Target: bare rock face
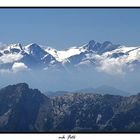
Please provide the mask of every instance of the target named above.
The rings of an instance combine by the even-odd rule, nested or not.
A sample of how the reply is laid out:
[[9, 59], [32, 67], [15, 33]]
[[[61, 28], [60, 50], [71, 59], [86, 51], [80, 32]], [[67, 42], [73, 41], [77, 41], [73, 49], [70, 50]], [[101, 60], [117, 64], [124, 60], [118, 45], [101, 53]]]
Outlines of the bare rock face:
[[92, 94], [74, 93], [57, 96], [49, 98], [41, 93], [38, 89], [30, 89], [26, 83], [19, 83], [21, 84], [11, 85], [6, 87], [0, 90], [0, 132], [128, 132], [132, 131], [136, 132], [140, 132], [140, 94], [127, 97], [120, 96], [116, 95], [108, 95]]
[[[48, 98], [39, 91], [40, 90], [34, 89], [29, 89], [28, 85], [24, 83], [20, 83], [22, 84], [12, 85], [14, 86], [8, 86], [0, 90], [0, 129], [1, 131], [20, 132], [41, 131], [50, 129], [45, 125], [52, 119], [51, 117], [51, 113], [52, 107], [50, 99]], [[45, 105], [45, 109], [44, 107]]]

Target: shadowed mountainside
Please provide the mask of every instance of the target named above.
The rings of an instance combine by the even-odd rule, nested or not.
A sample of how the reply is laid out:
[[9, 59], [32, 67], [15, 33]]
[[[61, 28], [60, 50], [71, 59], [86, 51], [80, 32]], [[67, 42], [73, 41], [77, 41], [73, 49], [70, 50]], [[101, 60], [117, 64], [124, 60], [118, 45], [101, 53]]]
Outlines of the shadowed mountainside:
[[19, 83], [21, 84], [11, 85], [6, 87], [0, 90], [0, 132], [130, 132], [128, 131], [140, 132], [140, 94], [135, 95], [127, 97], [116, 95], [110, 95], [106, 94], [106, 95], [95, 94], [73, 93], [66, 95], [51, 97], [49, 98], [41, 93], [38, 89], [30, 89], [26, 83]]

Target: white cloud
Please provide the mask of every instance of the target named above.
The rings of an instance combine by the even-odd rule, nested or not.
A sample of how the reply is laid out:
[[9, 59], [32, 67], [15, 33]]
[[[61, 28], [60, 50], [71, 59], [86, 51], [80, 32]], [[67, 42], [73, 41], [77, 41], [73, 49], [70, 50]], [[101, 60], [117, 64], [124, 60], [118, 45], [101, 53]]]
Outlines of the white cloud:
[[128, 64], [120, 59], [108, 58], [103, 60], [102, 61], [101, 59], [100, 64], [97, 68], [98, 71], [101, 71], [107, 73], [111, 75], [123, 75], [128, 71], [133, 71], [134, 69], [134, 65], [130, 64]]
[[7, 54], [0, 57], [0, 64], [7, 63], [11, 63], [15, 61], [17, 61], [23, 57], [21, 54]]
[[29, 70], [27, 66], [23, 63], [19, 62], [15, 62], [12, 67], [12, 71], [15, 72], [23, 71], [28, 70]]

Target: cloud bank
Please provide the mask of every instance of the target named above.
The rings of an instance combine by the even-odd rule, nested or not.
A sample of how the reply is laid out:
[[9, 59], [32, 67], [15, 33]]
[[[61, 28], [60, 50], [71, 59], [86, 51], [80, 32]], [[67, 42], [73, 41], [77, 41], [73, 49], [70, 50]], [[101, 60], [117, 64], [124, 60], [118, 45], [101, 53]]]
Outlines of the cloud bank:
[[106, 74], [115, 75], [124, 75], [128, 72], [130, 72], [134, 70], [135, 65], [133, 64], [128, 64], [123, 61], [119, 59], [110, 58], [108, 59], [101, 60], [99, 64], [96, 68], [98, 71], [108, 73]]
[[12, 67], [12, 71], [15, 72], [23, 71], [28, 70], [28, 67], [23, 63], [19, 62], [15, 62]]

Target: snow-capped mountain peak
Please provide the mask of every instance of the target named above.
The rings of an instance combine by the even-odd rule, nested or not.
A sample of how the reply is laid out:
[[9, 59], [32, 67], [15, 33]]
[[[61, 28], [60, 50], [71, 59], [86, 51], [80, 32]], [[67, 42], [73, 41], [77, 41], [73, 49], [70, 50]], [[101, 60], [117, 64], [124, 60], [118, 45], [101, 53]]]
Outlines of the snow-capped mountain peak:
[[9, 47], [9, 49], [16, 49], [23, 50], [22, 45], [19, 43], [15, 44], [11, 44]]
[[89, 41], [89, 43], [82, 47], [85, 49], [89, 50], [93, 50], [96, 43], [94, 40], [90, 40], [92, 41]]
[[93, 40], [89, 41], [89, 43], [82, 47], [88, 51], [90, 51], [94, 52], [98, 54], [101, 54], [105, 52], [114, 50], [115, 49], [121, 45], [115, 45], [110, 42], [111, 41], [106, 41], [102, 43], [97, 42]]
[[106, 41], [102, 43], [97, 42], [93, 40], [92, 40], [88, 42], [88, 43], [81, 46], [77, 46], [71, 47], [65, 50], [57, 50], [53, 48], [49, 47], [46, 47], [46, 49], [35, 43], [30, 44], [26, 46], [22, 46], [20, 43], [10, 45], [0, 50], [0, 69], [6, 68], [11, 69], [14, 63], [22, 64], [31, 69], [35, 68], [42, 69], [47, 69], [51, 67], [55, 68], [59, 68], [56, 66], [62, 67], [67, 69], [69, 68], [68, 66], [75, 68], [79, 68], [82, 66], [90, 67], [91, 66], [100, 71], [103, 71], [110, 74], [111, 73], [122, 73], [126, 70], [130, 70], [132, 71], [135, 67], [140, 65], [140, 48], [139, 46], [135, 47], [129, 47], [122, 45], [115, 45], [109, 41]]
[[40, 53], [40, 51], [45, 52], [38, 44], [35, 43], [31, 43], [33, 44], [30, 44], [24, 47], [25, 52], [29, 54], [32, 54], [39, 51]]
[[12, 44], [6, 47], [2, 50], [0, 51], [3, 52], [4, 54], [13, 53], [18, 53], [23, 50], [22, 45], [19, 43], [15, 44]]
[[59, 51], [55, 49], [51, 48], [50, 47], [45, 49], [46, 51], [55, 57], [57, 61], [61, 62], [66, 60], [68, 58], [74, 55], [76, 55], [80, 54], [80, 53], [85, 51], [86, 50], [82, 47], [74, 47], [76, 46], [72, 47], [66, 50], [63, 50]]
[[[7, 65], [7, 68], [9, 64], [10, 66], [10, 63], [16, 62], [23, 57], [21, 53], [22, 53], [23, 49], [21, 45], [22, 44], [16, 43], [18, 44], [12, 44], [2, 49], [0, 53], [1, 53], [0, 58], [0, 65]], [[2, 66], [1, 68], [3, 68]]]

